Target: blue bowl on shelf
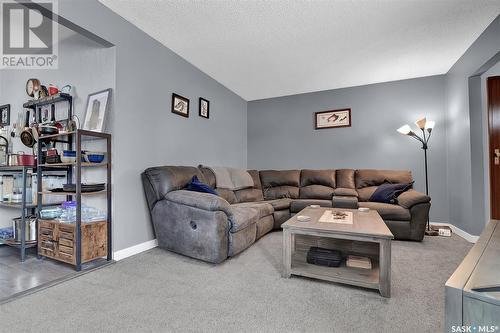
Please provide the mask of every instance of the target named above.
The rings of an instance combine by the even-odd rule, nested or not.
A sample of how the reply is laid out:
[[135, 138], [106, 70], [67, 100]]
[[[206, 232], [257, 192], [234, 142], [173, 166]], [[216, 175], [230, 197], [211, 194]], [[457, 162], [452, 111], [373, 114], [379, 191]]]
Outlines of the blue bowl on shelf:
[[87, 151], [83, 151], [82, 154], [82, 159], [84, 162], [95, 163], [101, 163], [103, 162], [105, 157], [105, 153], [101, 152]]

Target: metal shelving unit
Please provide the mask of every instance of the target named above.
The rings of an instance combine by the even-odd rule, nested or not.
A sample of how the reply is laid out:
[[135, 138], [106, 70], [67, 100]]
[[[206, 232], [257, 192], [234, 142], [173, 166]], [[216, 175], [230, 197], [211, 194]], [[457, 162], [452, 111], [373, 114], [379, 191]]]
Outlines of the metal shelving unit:
[[[0, 166], [0, 174], [2, 175], [6, 174], [11, 175], [18, 174], [22, 174], [22, 198], [21, 202], [6, 202], [0, 201], [0, 207], [21, 210], [21, 241], [15, 241], [11, 239], [0, 239], [0, 244], [11, 246], [19, 249], [20, 253], [21, 261], [25, 261], [26, 257], [26, 249], [36, 247], [38, 241], [30, 241], [25, 239], [26, 231], [26, 226], [25, 222], [27, 217], [36, 215], [36, 210], [38, 205], [31, 203], [26, 196], [28, 181], [28, 175], [34, 176], [37, 170], [35, 167], [25, 166]], [[47, 207], [59, 205], [61, 203], [53, 203], [49, 204], [42, 204], [42, 207]], [[61, 170], [48, 167], [42, 168], [47, 171]], [[32, 189], [32, 191], [36, 189]]]
[[[67, 149], [76, 151], [76, 163], [68, 163], [50, 164], [50, 168], [64, 169], [67, 173], [67, 178], [70, 183], [73, 179], [73, 173], [76, 186], [76, 192], [51, 192], [43, 191], [41, 181], [45, 164], [40, 164], [37, 172], [38, 186], [37, 190], [38, 200], [38, 212], [42, 209], [43, 196], [49, 195], [66, 196], [67, 201], [76, 201], [75, 243], [76, 245], [76, 270], [80, 271], [82, 267], [82, 235], [81, 231], [82, 221], [81, 211], [82, 205], [82, 196], [106, 195], [107, 205], [107, 261], [112, 261], [112, 237], [111, 186], [111, 136], [110, 134], [81, 130], [77, 131], [44, 136], [39, 137], [39, 142], [57, 142], [67, 144]], [[106, 187], [104, 191], [90, 192], [82, 192], [81, 186], [82, 176], [82, 169], [88, 167], [101, 167], [106, 168]], [[94, 140], [105, 140], [107, 149], [106, 154], [107, 161], [99, 164], [82, 162], [82, 141], [92, 141]], [[41, 161], [42, 151], [42, 145], [38, 145], [38, 161]]]
[[21, 240], [18, 242], [11, 240], [0, 239], [0, 243], [18, 248], [20, 252], [21, 261], [24, 261], [26, 257], [26, 249], [37, 246], [36, 241], [27, 241], [25, 238], [26, 232], [26, 225], [25, 223], [27, 216], [36, 214], [35, 213], [36, 206], [32, 204], [27, 203], [27, 199], [26, 194], [27, 190], [27, 179], [29, 173], [33, 174], [34, 167], [18, 166], [2, 166], [0, 169], [0, 174], [7, 174], [11, 175], [18, 174], [22, 174], [22, 201], [18, 203], [9, 203], [1, 202], [0, 206], [3, 207], [21, 210]]

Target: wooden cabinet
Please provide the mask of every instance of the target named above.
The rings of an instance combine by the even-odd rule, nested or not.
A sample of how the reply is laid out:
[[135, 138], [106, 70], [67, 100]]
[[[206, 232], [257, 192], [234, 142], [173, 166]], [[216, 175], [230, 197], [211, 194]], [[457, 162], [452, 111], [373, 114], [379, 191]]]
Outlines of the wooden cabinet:
[[[77, 265], [76, 242], [76, 224], [62, 223], [50, 220], [39, 220], [38, 227], [38, 254], [74, 265]], [[84, 263], [100, 257], [104, 257], [108, 255], [107, 233], [107, 221], [97, 221], [99, 222], [81, 223], [81, 262]]]

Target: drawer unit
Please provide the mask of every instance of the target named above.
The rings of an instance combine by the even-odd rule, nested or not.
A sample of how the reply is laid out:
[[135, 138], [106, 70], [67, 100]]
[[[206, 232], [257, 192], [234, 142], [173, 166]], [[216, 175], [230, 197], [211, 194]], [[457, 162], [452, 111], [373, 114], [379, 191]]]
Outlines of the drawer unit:
[[[76, 265], [76, 249], [75, 224], [60, 223], [56, 221], [44, 220], [39, 220], [39, 227], [38, 234], [39, 238], [38, 247], [38, 251], [40, 255], [55, 259], [69, 264]], [[81, 228], [81, 262], [84, 263], [95, 259], [101, 257], [107, 256], [107, 221], [97, 221], [99, 222], [82, 223]]]

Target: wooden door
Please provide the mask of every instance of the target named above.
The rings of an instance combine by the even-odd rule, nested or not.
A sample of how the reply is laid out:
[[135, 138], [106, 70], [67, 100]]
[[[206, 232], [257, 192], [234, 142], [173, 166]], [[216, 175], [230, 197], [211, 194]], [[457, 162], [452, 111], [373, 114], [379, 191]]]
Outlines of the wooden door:
[[489, 145], [490, 187], [491, 209], [491, 219], [500, 219], [500, 76], [496, 76], [494, 77], [489, 77], [487, 81], [488, 97], [488, 108], [489, 130]]

